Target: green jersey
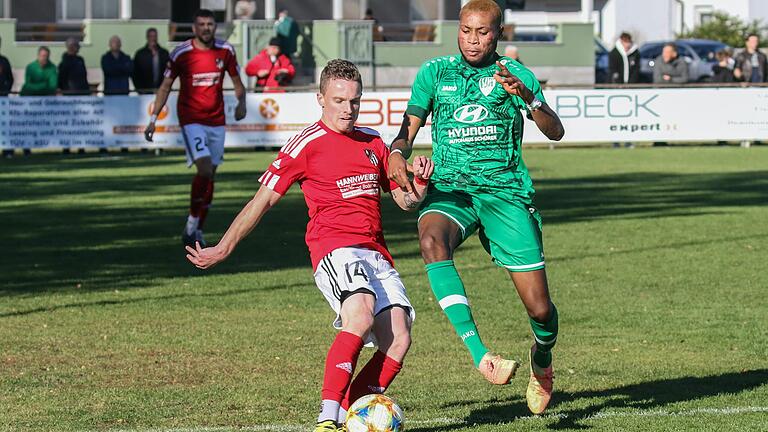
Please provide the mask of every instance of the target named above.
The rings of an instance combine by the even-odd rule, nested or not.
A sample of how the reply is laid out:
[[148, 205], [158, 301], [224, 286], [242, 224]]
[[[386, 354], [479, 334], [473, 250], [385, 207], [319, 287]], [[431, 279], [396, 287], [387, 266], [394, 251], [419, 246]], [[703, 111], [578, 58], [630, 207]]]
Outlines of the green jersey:
[[[499, 70], [495, 63], [483, 68], [472, 67], [460, 55], [435, 58], [424, 63], [420, 69], [413, 84], [407, 112], [424, 120], [432, 113], [432, 126], [433, 158], [436, 167], [431, 180], [438, 189], [466, 191], [498, 191], [502, 189], [527, 201], [533, 200], [534, 191], [528, 171], [521, 157], [523, 128], [523, 111], [527, 107], [520, 97], [509, 95], [493, 77], [494, 73]], [[525, 84], [539, 100], [544, 101], [540, 85], [532, 72], [521, 64], [506, 57], [496, 58]]]

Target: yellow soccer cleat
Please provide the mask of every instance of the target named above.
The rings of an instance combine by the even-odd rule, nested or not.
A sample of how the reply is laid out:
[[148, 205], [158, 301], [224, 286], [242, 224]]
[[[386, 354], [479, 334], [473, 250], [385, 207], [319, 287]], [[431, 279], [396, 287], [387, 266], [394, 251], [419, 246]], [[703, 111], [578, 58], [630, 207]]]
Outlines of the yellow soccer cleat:
[[313, 432], [338, 432], [342, 430], [338, 427], [337, 423], [331, 420], [327, 420], [320, 422], [318, 422]]
[[500, 385], [508, 384], [520, 365], [517, 361], [504, 359], [499, 355], [488, 352], [483, 357], [478, 368], [479, 372], [483, 375], [486, 380], [493, 384]]
[[552, 363], [548, 368], [541, 368], [535, 365], [533, 361], [533, 355], [536, 349], [536, 345], [534, 344], [529, 354], [530, 370], [531, 370], [529, 383], [527, 388], [526, 397], [529, 410], [534, 414], [540, 414], [544, 412], [548, 405], [551, 399], [553, 388], [553, 380], [554, 376]]

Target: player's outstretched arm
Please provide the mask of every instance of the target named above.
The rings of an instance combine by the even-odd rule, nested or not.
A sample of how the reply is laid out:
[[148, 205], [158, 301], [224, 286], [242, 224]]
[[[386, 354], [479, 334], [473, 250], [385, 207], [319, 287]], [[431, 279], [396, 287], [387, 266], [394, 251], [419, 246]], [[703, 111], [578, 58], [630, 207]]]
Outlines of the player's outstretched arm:
[[[557, 114], [546, 103], [542, 103], [541, 107], [532, 112], [532, 117], [540, 131], [550, 140], [559, 141], [564, 135], [564, 128]], [[508, 93], [519, 97], [529, 106], [534, 100], [535, 96], [518, 77], [513, 74], [501, 62], [496, 63], [500, 70], [494, 76], [495, 80], [503, 86]]]
[[399, 189], [393, 189], [391, 192], [393, 199], [398, 205], [402, 209], [406, 211], [413, 211], [417, 209], [426, 196], [429, 180], [434, 170], [434, 162], [430, 159], [424, 156], [416, 156], [413, 165], [407, 165], [408, 171], [414, 173], [413, 192], [405, 192]]
[[165, 105], [169, 96], [174, 79], [175, 78], [165, 77], [157, 91], [153, 107], [154, 107], [149, 124], [145, 129], [144, 133], [146, 141], [151, 142], [153, 141], [153, 136], [155, 132], [155, 124], [157, 117], [160, 113]]
[[413, 142], [422, 125], [422, 121], [419, 117], [406, 114], [398, 134], [391, 146], [391, 151], [388, 162], [388, 178], [396, 182], [400, 186], [402, 190], [409, 193], [413, 193], [413, 186], [408, 177], [407, 158], [411, 156]]
[[238, 243], [252, 231], [266, 212], [280, 200], [281, 195], [262, 185], [250, 202], [241, 210], [228, 229], [221, 240], [215, 247], [201, 248], [198, 242], [195, 248], [187, 246], [187, 257], [197, 268], [207, 269], [226, 259], [232, 252]]

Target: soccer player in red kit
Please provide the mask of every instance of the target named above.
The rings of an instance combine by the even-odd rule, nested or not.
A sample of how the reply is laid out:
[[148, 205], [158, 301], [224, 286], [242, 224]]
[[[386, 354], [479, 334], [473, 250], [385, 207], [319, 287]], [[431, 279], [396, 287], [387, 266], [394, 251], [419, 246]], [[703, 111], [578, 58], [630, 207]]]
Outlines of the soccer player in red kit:
[[[410, 344], [410, 327], [415, 314], [382, 235], [380, 190], [391, 193], [394, 200], [403, 210], [415, 210], [423, 200], [434, 165], [431, 160], [423, 156], [416, 157], [411, 168], [414, 175], [414, 192], [404, 192], [386, 178], [389, 150], [375, 131], [353, 125], [358, 117], [362, 92], [362, 81], [358, 69], [349, 60], [331, 60], [321, 73], [318, 101], [322, 108], [322, 118], [289, 140], [260, 179], [262, 185], [254, 197], [237, 216], [217, 246], [209, 248], [187, 247], [188, 259], [199, 268], [206, 269], [226, 259], [238, 243], [254, 228], [265, 213], [279, 201], [293, 183], [299, 182], [308, 205], [310, 218], [306, 233], [316, 284], [336, 313], [334, 327], [341, 330], [327, 354], [322, 392], [322, 406], [315, 432], [331, 432], [341, 429], [349, 404], [365, 394], [384, 391], [399, 372]], [[356, 363], [362, 347], [368, 342], [378, 343], [378, 350], [352, 381]]]
[[241, 120], [246, 116], [245, 89], [239, 76], [239, 69], [234, 49], [229, 43], [214, 38], [216, 23], [212, 11], [202, 8], [195, 14], [193, 26], [195, 37], [177, 46], [170, 55], [163, 82], [157, 90], [153, 113], [145, 132], [146, 141], [151, 141], [155, 132], [155, 121], [166, 103], [174, 79], [181, 78], [177, 106], [178, 118], [185, 144], [188, 166], [196, 165], [197, 172], [192, 182], [189, 215], [182, 236], [184, 245], [205, 244], [202, 231], [213, 196], [215, 171], [223, 160], [225, 133], [225, 117], [223, 93], [223, 83], [225, 71], [231, 77], [238, 102], [235, 112], [235, 120]]

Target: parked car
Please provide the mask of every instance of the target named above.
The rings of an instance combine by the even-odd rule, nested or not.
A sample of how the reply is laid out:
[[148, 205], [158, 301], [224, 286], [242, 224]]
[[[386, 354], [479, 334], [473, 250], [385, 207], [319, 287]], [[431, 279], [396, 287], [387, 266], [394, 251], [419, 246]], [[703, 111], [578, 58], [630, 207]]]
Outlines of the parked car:
[[688, 64], [689, 70], [689, 82], [705, 82], [710, 80], [713, 74], [712, 67], [717, 61], [715, 57], [716, 52], [725, 49], [731, 49], [728, 45], [718, 41], [701, 39], [681, 39], [675, 41], [658, 41], [645, 43], [639, 48], [641, 60], [641, 67], [640, 71], [641, 81], [649, 83], [653, 82], [653, 69], [656, 59], [661, 53], [664, 45], [671, 42], [674, 42], [677, 47], [678, 53]]
[[606, 49], [599, 39], [595, 38], [595, 83], [609, 83], [609, 50]]

